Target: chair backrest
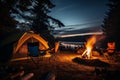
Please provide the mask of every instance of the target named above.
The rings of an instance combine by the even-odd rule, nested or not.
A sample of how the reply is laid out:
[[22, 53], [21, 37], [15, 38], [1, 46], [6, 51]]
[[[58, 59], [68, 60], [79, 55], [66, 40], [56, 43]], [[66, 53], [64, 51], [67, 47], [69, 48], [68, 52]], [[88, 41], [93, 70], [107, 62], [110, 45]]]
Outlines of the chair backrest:
[[35, 43], [30, 43], [26, 44], [28, 45], [28, 55], [31, 56], [35, 57], [39, 56], [39, 42], [33, 42]]

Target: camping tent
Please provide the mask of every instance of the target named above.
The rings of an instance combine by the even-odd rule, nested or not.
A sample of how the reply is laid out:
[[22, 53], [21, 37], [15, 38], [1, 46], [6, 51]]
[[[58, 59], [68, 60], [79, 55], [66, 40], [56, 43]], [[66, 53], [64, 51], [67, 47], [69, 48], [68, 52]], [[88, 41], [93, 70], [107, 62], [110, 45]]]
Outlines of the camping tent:
[[27, 47], [27, 43], [39, 42], [39, 50], [48, 50], [49, 48], [48, 42], [42, 38], [39, 34], [36, 34], [32, 31], [27, 31], [29, 32], [25, 32], [20, 38], [14, 48], [13, 54], [14, 53], [27, 53], [28, 51]]

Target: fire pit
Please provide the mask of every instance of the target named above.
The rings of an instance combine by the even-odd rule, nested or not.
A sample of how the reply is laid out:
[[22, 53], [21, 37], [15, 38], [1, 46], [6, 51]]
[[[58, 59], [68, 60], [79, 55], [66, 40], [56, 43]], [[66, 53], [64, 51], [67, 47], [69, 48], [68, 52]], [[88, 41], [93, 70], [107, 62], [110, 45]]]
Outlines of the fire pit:
[[101, 67], [109, 67], [110, 66], [109, 63], [104, 62], [98, 59], [85, 59], [78, 57], [74, 58], [72, 61], [77, 63], [80, 64], [88, 66]]

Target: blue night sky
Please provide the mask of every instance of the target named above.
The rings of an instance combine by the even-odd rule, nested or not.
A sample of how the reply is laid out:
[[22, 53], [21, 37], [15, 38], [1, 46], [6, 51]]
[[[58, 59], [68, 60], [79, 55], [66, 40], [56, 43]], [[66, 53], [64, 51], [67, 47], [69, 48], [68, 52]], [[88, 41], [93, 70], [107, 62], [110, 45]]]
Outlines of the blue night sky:
[[[107, 12], [108, 7], [106, 5], [108, 1], [109, 0], [51, 0], [56, 6], [57, 7], [53, 8], [50, 14], [53, 17], [57, 19], [58, 19], [66, 25], [64, 26], [68, 26], [67, 27], [58, 29], [57, 30], [59, 29], [60, 30], [66, 29], [67, 31], [74, 30], [82, 29], [90, 27], [95, 27], [95, 26], [99, 28], [102, 23], [102, 22], [104, 18], [106, 10]], [[69, 26], [70, 25], [72, 26]]]

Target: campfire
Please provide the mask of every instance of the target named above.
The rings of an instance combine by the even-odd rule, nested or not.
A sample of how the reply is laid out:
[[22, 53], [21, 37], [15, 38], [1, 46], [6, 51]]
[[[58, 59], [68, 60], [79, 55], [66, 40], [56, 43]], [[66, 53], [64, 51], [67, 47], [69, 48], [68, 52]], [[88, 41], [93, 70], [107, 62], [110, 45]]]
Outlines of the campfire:
[[109, 64], [101, 60], [100, 59], [99, 57], [95, 57], [94, 55], [95, 51], [94, 53], [93, 49], [96, 43], [104, 38], [104, 36], [100, 37], [98, 37], [94, 35], [92, 37], [88, 38], [88, 39], [85, 45], [86, 49], [85, 50], [82, 54], [81, 57], [77, 57], [72, 60], [74, 62], [85, 65], [89, 66], [102, 67], [109, 67]]
[[82, 58], [89, 59], [93, 58], [92, 57], [92, 50], [94, 46], [94, 45], [96, 42], [96, 36], [93, 36], [89, 38], [85, 46], [86, 46], [86, 48], [82, 55]]

